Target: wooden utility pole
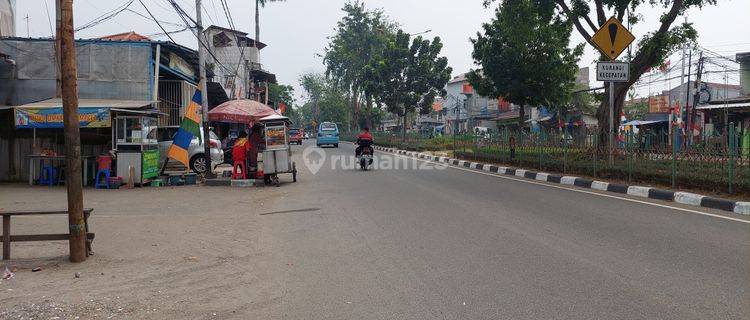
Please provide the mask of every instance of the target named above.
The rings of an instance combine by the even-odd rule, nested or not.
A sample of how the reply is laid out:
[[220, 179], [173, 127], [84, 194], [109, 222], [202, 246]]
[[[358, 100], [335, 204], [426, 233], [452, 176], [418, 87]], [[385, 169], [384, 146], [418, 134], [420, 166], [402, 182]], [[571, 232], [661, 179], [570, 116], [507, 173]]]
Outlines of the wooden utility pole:
[[60, 63], [61, 57], [61, 33], [61, 21], [62, 23], [61, 15], [61, 11], [60, 0], [56, 0], [56, 7], [55, 5], [56, 13], [56, 23], [55, 46], [55, 54], [56, 80], [56, 89], [55, 98], [61, 98], [62, 94], [61, 83], [61, 67]]
[[58, 32], [60, 36], [61, 70], [61, 78], [63, 109], [63, 116], [65, 139], [66, 176], [67, 197], [68, 203], [69, 234], [70, 262], [82, 262], [86, 260], [86, 233], [83, 212], [82, 176], [78, 102], [76, 54], [73, 20], [73, 0], [57, 0], [57, 5], [61, 18], [61, 23]]
[[201, 14], [202, 10], [201, 0], [196, 0], [196, 14], [197, 30], [199, 61], [199, 74], [200, 78], [199, 86], [199, 90], [201, 90], [201, 96], [203, 128], [203, 133], [204, 153], [206, 166], [205, 177], [210, 178], [214, 177], [212, 164], [211, 161], [210, 139], [208, 119], [208, 97], [205, 66], [205, 54], [209, 48], [204, 44], [203, 35], [203, 31]]

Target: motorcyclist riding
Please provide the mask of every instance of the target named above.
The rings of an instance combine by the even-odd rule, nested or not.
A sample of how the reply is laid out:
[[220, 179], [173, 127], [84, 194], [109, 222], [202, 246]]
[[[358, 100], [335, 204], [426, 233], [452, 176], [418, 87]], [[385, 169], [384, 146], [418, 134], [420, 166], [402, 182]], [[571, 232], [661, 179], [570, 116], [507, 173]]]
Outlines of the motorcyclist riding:
[[358, 147], [357, 147], [355, 152], [357, 157], [361, 155], [363, 148], [369, 148], [370, 154], [372, 155], [373, 154], [373, 150], [371, 146], [372, 145], [374, 140], [372, 135], [369, 131], [369, 127], [364, 127], [363, 132], [358, 135], [357, 140]]

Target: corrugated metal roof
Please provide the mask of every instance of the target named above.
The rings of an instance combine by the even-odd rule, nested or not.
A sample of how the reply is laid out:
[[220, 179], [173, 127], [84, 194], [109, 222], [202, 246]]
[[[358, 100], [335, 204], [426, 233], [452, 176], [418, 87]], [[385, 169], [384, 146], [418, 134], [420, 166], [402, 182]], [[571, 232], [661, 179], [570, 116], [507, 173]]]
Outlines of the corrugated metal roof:
[[745, 102], [743, 103], [731, 103], [727, 104], [707, 105], [703, 105], [696, 107], [696, 109], [701, 110], [721, 109], [725, 109], [740, 108], [750, 107], [750, 102]]
[[[137, 100], [125, 100], [103, 99], [79, 99], [79, 108], [106, 108], [129, 109], [135, 109], [144, 107], [156, 102], [157, 101]], [[18, 106], [6, 107], [4, 108], [44, 109], [53, 108], [62, 108], [62, 101], [60, 98], [56, 98]]]

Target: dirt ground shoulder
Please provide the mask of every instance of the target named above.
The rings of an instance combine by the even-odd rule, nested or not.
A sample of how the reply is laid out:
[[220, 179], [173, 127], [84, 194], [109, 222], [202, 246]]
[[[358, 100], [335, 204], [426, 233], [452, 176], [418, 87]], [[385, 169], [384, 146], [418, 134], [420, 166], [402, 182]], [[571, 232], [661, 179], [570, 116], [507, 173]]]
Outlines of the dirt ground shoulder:
[[[11, 280], [0, 280], [0, 319], [29, 319], [188, 318], [192, 319], [213, 318], [277, 318], [280, 314], [280, 295], [277, 283], [260, 240], [259, 212], [273, 209], [272, 202], [290, 191], [284, 188], [242, 188], [186, 186], [185, 187], [139, 188], [128, 190], [103, 190], [85, 189], [84, 205], [95, 209], [90, 220], [91, 231], [96, 233], [93, 249], [95, 253], [85, 263], [74, 264], [67, 261], [68, 246], [67, 241], [12, 243], [12, 260], [0, 262], [0, 273], [7, 267], [15, 273]], [[0, 210], [31, 210], [62, 209], [66, 207], [65, 187], [46, 188], [14, 184], [0, 186]], [[65, 233], [67, 228], [67, 216], [45, 216], [41, 217], [13, 217], [11, 234]], [[31, 272], [36, 267], [43, 268], [38, 272]]]

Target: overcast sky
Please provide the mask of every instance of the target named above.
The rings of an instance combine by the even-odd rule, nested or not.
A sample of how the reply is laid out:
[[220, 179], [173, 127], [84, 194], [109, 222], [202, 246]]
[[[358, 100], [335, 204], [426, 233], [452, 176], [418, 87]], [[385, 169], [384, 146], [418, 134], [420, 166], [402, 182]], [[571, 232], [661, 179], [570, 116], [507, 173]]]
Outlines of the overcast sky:
[[[279, 3], [270, 3], [261, 12], [261, 41], [269, 45], [260, 54], [265, 68], [276, 74], [280, 83], [298, 86], [297, 81], [300, 74], [309, 71], [324, 71], [321, 59], [315, 54], [322, 54], [327, 41], [326, 37], [332, 35], [336, 23], [342, 16], [341, 8], [347, 0], [289, 0]], [[443, 54], [447, 56], [455, 74], [468, 71], [472, 66], [470, 38], [493, 16], [493, 10], [484, 8], [481, 0], [365, 0], [368, 9], [381, 8], [406, 31], [412, 33], [433, 30], [427, 35], [441, 37], [444, 43]], [[746, 35], [750, 27], [750, 0], [720, 0], [718, 5], [690, 11], [687, 16], [699, 32], [699, 45], [723, 54], [733, 56], [735, 52], [750, 51], [750, 38]], [[27, 36], [27, 14], [30, 37], [46, 37], [52, 35], [48, 18], [54, 23], [54, 0], [17, 0], [17, 36]], [[162, 32], [154, 22], [130, 12], [126, 11], [112, 19], [76, 34], [76, 38], [88, 38], [129, 31], [134, 31], [146, 35]], [[129, 0], [74, 0], [75, 26], [81, 26], [108, 11], [125, 4]], [[236, 27], [254, 36], [253, 1], [245, 0], [226, 0]], [[228, 25], [220, 0], [203, 0], [204, 24]], [[643, 5], [643, 10], [646, 22], [633, 27], [633, 32], [637, 38], [657, 27], [659, 17], [664, 9]], [[160, 20], [181, 24], [181, 20], [171, 9], [166, 0], [142, 0]], [[188, 32], [172, 35], [178, 43], [196, 49], [198, 41]], [[597, 56], [592, 48], [588, 47], [580, 62], [580, 66], [592, 66]], [[192, 0], [178, 0], [181, 6], [194, 17], [196, 3]], [[129, 8], [146, 15], [146, 11], [137, 0]], [[583, 42], [574, 30], [573, 44]], [[176, 26], [165, 25], [166, 30], [180, 29]], [[676, 82], [665, 83], [660, 86], [675, 86]], [[154, 39], [167, 40], [165, 36], [158, 36]]]

